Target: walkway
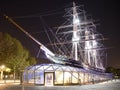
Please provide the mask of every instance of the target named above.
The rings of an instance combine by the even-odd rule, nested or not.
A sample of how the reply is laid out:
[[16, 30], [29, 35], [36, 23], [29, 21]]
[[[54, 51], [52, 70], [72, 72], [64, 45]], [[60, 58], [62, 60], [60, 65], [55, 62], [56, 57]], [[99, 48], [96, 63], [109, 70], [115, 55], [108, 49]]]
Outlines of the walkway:
[[14, 83], [10, 84], [11, 83], [7, 84], [0, 84], [0, 90], [120, 90], [120, 80], [113, 80], [111, 81], [105, 82], [97, 84], [86, 85], [78, 86], [54, 86], [50, 87], [52, 86], [46, 87], [48, 86], [34, 86], [28, 85], [30, 86], [26, 85], [20, 85], [19, 83], [13, 84]]

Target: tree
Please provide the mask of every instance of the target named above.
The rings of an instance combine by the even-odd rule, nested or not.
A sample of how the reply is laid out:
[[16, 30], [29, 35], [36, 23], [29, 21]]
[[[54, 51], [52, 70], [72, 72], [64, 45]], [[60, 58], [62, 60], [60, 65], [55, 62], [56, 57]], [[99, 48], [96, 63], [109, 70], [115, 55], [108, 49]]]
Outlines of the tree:
[[113, 67], [107, 67], [106, 70], [107, 73], [115, 73], [115, 68]]
[[36, 58], [34, 57], [28, 57], [29, 65], [33, 65], [36, 64]]
[[112, 67], [108, 67], [106, 70], [107, 73], [112, 73], [114, 76], [114, 78], [120, 78], [120, 69], [118, 68]]
[[5, 33], [4, 35], [1, 31], [0, 34], [0, 64], [4, 64], [8, 66], [7, 67], [11, 68], [14, 72], [14, 76], [16, 71], [24, 70], [24, 68], [30, 65], [36, 64], [36, 60], [35, 58], [30, 56], [29, 51], [24, 48], [20, 42], [20, 41], [12, 37], [8, 34]]

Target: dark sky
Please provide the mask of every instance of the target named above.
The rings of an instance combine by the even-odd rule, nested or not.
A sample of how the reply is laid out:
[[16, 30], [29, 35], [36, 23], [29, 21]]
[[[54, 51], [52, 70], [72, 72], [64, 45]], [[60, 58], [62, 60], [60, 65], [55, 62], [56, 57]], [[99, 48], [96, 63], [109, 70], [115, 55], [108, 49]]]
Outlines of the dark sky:
[[[61, 12], [60, 14], [56, 14], [52, 16], [43, 16], [43, 18], [46, 22], [49, 27], [55, 27], [58, 23], [59, 25], [58, 26], [63, 23], [62, 20], [60, 17], [65, 14], [63, 12], [66, 7], [68, 8], [73, 1], [80, 5], [84, 5], [84, 7], [87, 12], [88, 13], [92, 15], [92, 16], [95, 20], [99, 20], [98, 32], [102, 33], [105, 36], [103, 37], [110, 38], [106, 41], [105, 46], [108, 47], [112, 47], [111, 49], [107, 50], [108, 52], [108, 66], [120, 67], [120, 27], [119, 23], [120, 25], [119, 3], [115, 1], [118, 1], [116, 0], [0, 0], [0, 12], [4, 13], [11, 17], [19, 23], [24, 29], [30, 33], [35, 37], [39, 39], [43, 44], [45, 44], [45, 40], [43, 38], [41, 41], [41, 34], [44, 36], [44, 34], [40, 33], [38, 34], [33, 34], [36, 32], [44, 31], [43, 27], [42, 29], [41, 21], [39, 17], [33, 17], [35, 16], [44, 14], [45, 15], [46, 15], [51, 12]], [[0, 31], [2, 32], [6, 32], [10, 34], [14, 37], [20, 40], [25, 47], [31, 51], [31, 55], [32, 54], [36, 56], [38, 51], [39, 46], [27, 37], [23, 33], [19, 31], [11, 24], [7, 21], [1, 17], [0, 22]], [[27, 18], [23, 16], [28, 16], [30, 15], [34, 16], [30, 18]], [[22, 18], [17, 18], [15, 17], [19, 17], [22, 16]], [[43, 39], [43, 43], [42, 41]]]

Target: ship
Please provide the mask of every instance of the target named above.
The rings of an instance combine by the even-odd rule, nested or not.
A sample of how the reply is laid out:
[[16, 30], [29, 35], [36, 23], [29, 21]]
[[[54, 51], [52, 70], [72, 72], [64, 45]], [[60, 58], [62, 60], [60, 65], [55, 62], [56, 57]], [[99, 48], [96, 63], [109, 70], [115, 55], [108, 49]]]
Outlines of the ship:
[[[25, 34], [36, 43], [39, 45], [40, 49], [44, 55], [45, 55], [47, 59], [51, 61], [51, 63], [46, 63], [38, 64], [26, 67], [23, 71], [22, 73], [23, 77], [22, 77], [24, 85], [25, 84], [35, 84], [48, 86], [59, 85], [77, 85], [95, 83], [111, 80], [113, 78], [113, 74], [111, 73], [106, 73], [105, 70], [105, 63], [107, 54], [106, 49], [108, 49], [104, 46], [103, 41], [107, 39], [105, 38], [104, 38], [102, 34], [97, 31], [97, 27], [94, 21], [91, 16], [88, 16], [83, 6], [79, 6], [74, 2], [73, 1], [72, 7], [66, 9], [66, 13], [64, 17], [68, 18], [67, 21], [57, 28], [56, 32], [54, 34], [53, 32], [54, 39], [51, 35], [52, 39], [51, 41], [49, 37], [50, 42], [47, 46], [43, 44], [35, 38], [23, 28], [18, 24], [11, 18], [5, 14], [3, 14], [4, 17], [22, 32]], [[49, 34], [51, 33], [46, 33]], [[50, 49], [48, 48], [51, 47]]]
[[59, 27], [57, 29], [54, 36], [55, 36], [55, 40], [50, 44], [54, 49], [55, 56], [53, 56], [49, 55], [48, 57], [52, 59], [54, 59], [55, 63], [68, 65], [76, 67], [78, 67], [82, 68], [95, 70], [104, 72], [105, 70], [105, 63], [107, 54], [106, 49], [107, 48], [103, 45], [103, 41], [107, 40], [104, 38], [102, 34], [97, 31], [97, 28], [92, 17], [87, 15], [85, 9], [84, 11], [84, 6], [77, 6], [74, 1], [73, 3], [73, 7], [66, 9], [66, 14], [63, 16], [68, 19]]
[[48, 59], [52, 62], [56, 64], [66, 65], [74, 67], [76, 67], [93, 70], [96, 71], [103, 72], [105, 71], [105, 67], [104, 62], [106, 59], [106, 52], [105, 47], [102, 43], [105, 39], [102, 34], [99, 33], [96, 29], [96, 25], [94, 24], [94, 20], [89, 16], [86, 15], [86, 11], [84, 10], [83, 6], [77, 6], [74, 1], [73, 4], [74, 5], [70, 8], [66, 9], [66, 12], [65, 17], [69, 18], [67, 20], [62, 26], [58, 27], [54, 36], [55, 39], [54, 42], [50, 43], [50, 46], [54, 47], [54, 49], [53, 51], [49, 49], [39, 41], [36, 39], [24, 29], [19, 25], [11, 18], [4, 14], [4, 17], [7, 19], [21, 31], [34, 41], [40, 46], [40, 49], [44, 51], [44, 53]]

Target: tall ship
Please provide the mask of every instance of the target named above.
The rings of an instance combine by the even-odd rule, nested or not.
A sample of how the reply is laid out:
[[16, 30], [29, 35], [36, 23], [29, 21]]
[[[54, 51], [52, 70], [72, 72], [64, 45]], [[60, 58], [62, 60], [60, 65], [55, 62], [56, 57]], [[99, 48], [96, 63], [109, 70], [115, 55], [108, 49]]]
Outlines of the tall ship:
[[30, 38], [36, 42], [40, 47], [41, 50], [43, 50], [45, 55], [52, 63], [48, 64], [44, 64], [36, 65], [28, 67], [24, 70], [24, 75], [23, 73], [25, 83], [29, 83], [47, 85], [63, 85], [82, 84], [89, 83], [94, 81], [95, 82], [101, 81], [108, 80], [112, 78], [112, 74], [105, 73], [105, 72], [106, 50], [104, 49], [106, 49], [102, 43], [105, 39], [102, 34], [100, 34], [96, 29], [96, 25], [94, 24], [94, 20], [90, 17], [92, 16], [87, 16], [83, 6], [76, 6], [75, 2], [73, 2], [73, 7], [71, 8], [66, 9], [66, 14], [63, 16], [67, 18], [67, 21], [57, 28], [56, 32], [54, 34], [54, 39], [52, 38], [49, 45], [50, 46], [52, 47], [52, 50], [51, 50], [36, 39], [25, 30], [12, 19], [6, 15], [4, 15], [6, 19], [7, 19], [24, 33]]
[[74, 2], [73, 3], [73, 7], [71, 8], [66, 9], [66, 15], [65, 13], [64, 17], [67, 18], [66, 22], [61, 25], [63, 26], [58, 27], [54, 36], [55, 40], [51, 39], [51, 43], [48, 45], [51, 45], [53, 49], [54, 55], [47, 54], [48, 58], [54, 62], [60, 64], [65, 64], [77, 67], [87, 68], [100, 71], [104, 71], [105, 69], [105, 64], [104, 64], [106, 60], [106, 53], [105, 49], [106, 49], [102, 43], [105, 39], [102, 34], [98, 33], [96, 29], [96, 24], [95, 26], [93, 19], [92, 20], [91, 16], [87, 16], [83, 6], [76, 6]]

